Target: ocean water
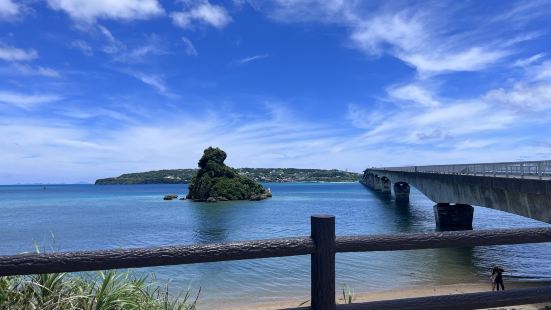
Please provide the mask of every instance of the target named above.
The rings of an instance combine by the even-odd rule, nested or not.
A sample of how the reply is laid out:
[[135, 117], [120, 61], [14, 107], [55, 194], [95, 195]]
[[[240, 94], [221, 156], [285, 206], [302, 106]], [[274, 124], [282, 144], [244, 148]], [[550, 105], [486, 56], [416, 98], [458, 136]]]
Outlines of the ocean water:
[[[66, 251], [123, 248], [221, 242], [309, 235], [310, 214], [332, 214], [336, 216], [336, 235], [380, 234], [435, 231], [433, 203], [412, 187], [409, 206], [396, 206], [392, 198], [385, 198], [357, 183], [286, 183], [282, 184], [264, 184], [272, 189], [274, 198], [257, 202], [242, 201], [210, 204], [176, 200], [162, 201], [163, 195], [171, 193], [186, 195], [187, 185], [117, 185], [111, 186], [75, 185], [19, 186], [0, 186], [0, 256], [34, 251], [34, 244], [47, 250]], [[536, 280], [551, 280], [551, 244], [529, 244], [523, 245], [365, 253], [337, 253], [337, 289], [345, 285], [357, 292], [384, 290], [419, 285], [432, 285], [487, 281], [489, 268], [496, 264], [505, 268], [505, 281]], [[154, 273], [159, 282], [168, 282], [173, 291], [201, 288], [200, 305], [206, 309], [224, 305], [294, 299], [309, 300], [310, 261], [308, 256], [291, 257], [136, 269], [139, 273]], [[549, 225], [538, 221], [482, 207], [475, 207], [473, 229], [540, 227]]]

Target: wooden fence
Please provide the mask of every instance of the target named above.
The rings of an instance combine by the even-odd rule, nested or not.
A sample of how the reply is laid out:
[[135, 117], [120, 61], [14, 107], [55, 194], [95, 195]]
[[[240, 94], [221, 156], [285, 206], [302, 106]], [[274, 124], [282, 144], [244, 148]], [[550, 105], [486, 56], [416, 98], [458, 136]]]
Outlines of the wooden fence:
[[[336, 305], [335, 276], [335, 254], [345, 252], [389, 251], [442, 248], [551, 242], [551, 227], [535, 228], [442, 232], [363, 236], [335, 237], [335, 217], [328, 215], [312, 215], [311, 220], [311, 237], [304, 237], [249, 241], [214, 244], [91, 251], [57, 253], [25, 254], [6, 256], [0, 256], [0, 276], [5, 276], [63, 272], [71, 272], [184, 264], [303, 255], [311, 255], [311, 308], [317, 310], [340, 309], [356, 310], [363, 309], [474, 309], [546, 302], [551, 302], [551, 286], [493, 292], [487, 292], [400, 299], [340, 305]], [[307, 307], [293, 309], [309, 309]]]

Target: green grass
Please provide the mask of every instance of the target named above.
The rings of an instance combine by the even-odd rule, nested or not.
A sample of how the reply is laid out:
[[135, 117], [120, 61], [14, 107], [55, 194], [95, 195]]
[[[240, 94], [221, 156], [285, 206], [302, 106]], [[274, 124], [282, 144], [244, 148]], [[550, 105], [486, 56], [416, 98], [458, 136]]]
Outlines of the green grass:
[[344, 284], [342, 290], [343, 300], [345, 304], [352, 304], [353, 297], [353, 293], [351, 289], [347, 286], [349, 285]]
[[146, 276], [137, 276], [131, 272], [111, 271], [101, 271], [93, 274], [74, 274], [60, 273], [24, 276], [0, 277], [0, 309], [12, 310], [27, 309], [54, 310], [79, 309], [86, 310], [121, 310], [132, 309], [177, 310], [194, 310], [200, 293], [193, 297], [190, 289], [174, 297], [169, 294], [168, 285], [164, 286]]

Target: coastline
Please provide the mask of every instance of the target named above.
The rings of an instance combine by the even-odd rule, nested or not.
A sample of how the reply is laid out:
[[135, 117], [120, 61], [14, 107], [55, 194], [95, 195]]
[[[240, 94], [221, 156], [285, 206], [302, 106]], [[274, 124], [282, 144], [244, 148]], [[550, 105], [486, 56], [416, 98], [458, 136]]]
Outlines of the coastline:
[[[28, 184], [31, 185], [98, 185], [102, 186], [111, 185], [188, 185], [190, 182], [184, 182], [180, 183], [90, 183], [68, 184]], [[290, 181], [269, 181], [267, 182], [263, 181], [259, 181], [260, 183], [265, 184], [288, 184], [292, 183], [303, 184], [313, 183], [334, 184], [344, 184], [361, 183], [358, 181], [325, 181], [321, 180], [301, 181], [292, 180]], [[27, 184], [17, 184], [24, 186]]]
[[[415, 286], [388, 290], [365, 292], [353, 292], [352, 302], [355, 303], [384, 300], [430, 296], [456, 294], [491, 291], [490, 283], [476, 282], [474, 283], [463, 283], [443, 285]], [[224, 310], [273, 310], [298, 307], [300, 305], [305, 307], [309, 306], [309, 302], [304, 303], [307, 297], [303, 299], [294, 299], [264, 303], [248, 303], [240, 305], [220, 306], [210, 305], [209, 308]], [[551, 281], [525, 281], [521, 282], [505, 282], [506, 289], [526, 288], [551, 285]], [[505, 307], [499, 307], [499, 309], [504, 310], [508, 309], [513, 310], [530, 310], [551, 309], [551, 303]], [[342, 293], [337, 296], [337, 304], [345, 304]]]

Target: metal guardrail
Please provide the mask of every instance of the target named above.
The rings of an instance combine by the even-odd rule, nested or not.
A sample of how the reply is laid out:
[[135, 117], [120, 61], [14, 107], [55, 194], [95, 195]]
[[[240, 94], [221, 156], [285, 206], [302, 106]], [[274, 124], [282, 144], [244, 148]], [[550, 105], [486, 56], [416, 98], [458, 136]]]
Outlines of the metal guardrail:
[[367, 170], [382, 170], [406, 172], [421, 172], [428, 173], [451, 174], [470, 175], [493, 176], [517, 178], [532, 177], [541, 179], [547, 177], [551, 177], [551, 160], [545, 161], [534, 161], [512, 162], [489, 163], [467, 164], [438, 165], [418, 166], [391, 167], [375, 168], [370, 168]]
[[[387, 251], [512, 244], [551, 242], [551, 227], [538, 228], [440, 232], [367, 236], [359, 236], [335, 237], [335, 217], [327, 215], [316, 215], [311, 217], [311, 236], [281, 239], [261, 240], [215, 244], [164, 247], [57, 253], [27, 254], [0, 256], [0, 276], [7, 276], [62, 272], [69, 272], [170, 265], [302, 255], [311, 255], [311, 308], [316, 310], [355, 309], [471, 309], [532, 303], [551, 302], [551, 286], [525, 289], [510, 290], [503, 292], [489, 292], [402, 299], [342, 305], [336, 305], [335, 290], [335, 254], [345, 252]], [[295, 309], [308, 309], [307, 306]]]

